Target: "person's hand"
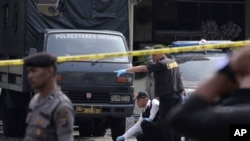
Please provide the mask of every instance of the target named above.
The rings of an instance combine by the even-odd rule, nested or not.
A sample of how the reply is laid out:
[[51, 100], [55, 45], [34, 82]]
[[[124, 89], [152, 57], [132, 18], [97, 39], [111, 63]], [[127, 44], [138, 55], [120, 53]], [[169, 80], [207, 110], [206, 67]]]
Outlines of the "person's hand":
[[238, 75], [237, 79], [239, 83], [239, 87], [245, 89], [249, 89], [250, 87], [250, 75]]
[[235, 73], [238, 74], [244, 75], [246, 74], [250, 74], [250, 67], [249, 63], [250, 57], [250, 46], [246, 47], [243, 47], [237, 50], [232, 55], [230, 62], [230, 66]]
[[122, 136], [118, 136], [116, 139], [116, 141], [124, 141], [126, 139]]
[[144, 120], [149, 122], [152, 121], [148, 118], [144, 118]]
[[118, 77], [122, 74], [126, 73], [128, 71], [126, 69], [123, 69], [119, 70], [113, 71], [117, 73], [117, 77]]

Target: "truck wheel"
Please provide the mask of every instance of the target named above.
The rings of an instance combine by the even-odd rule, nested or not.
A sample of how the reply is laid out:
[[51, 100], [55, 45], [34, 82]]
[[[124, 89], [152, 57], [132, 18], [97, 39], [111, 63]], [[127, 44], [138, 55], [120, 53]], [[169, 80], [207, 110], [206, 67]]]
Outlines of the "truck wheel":
[[3, 120], [3, 116], [4, 114], [3, 115], [4, 109], [4, 103], [3, 105], [4, 101], [4, 96], [1, 92], [0, 97], [0, 120]]
[[117, 137], [123, 134], [124, 134], [126, 126], [126, 118], [114, 118], [111, 124], [111, 132], [113, 141], [115, 141]]
[[94, 127], [93, 132], [93, 136], [96, 137], [103, 137], [105, 135], [106, 131], [106, 129], [101, 127]]
[[14, 109], [8, 109], [4, 111], [3, 122], [3, 134], [8, 137], [14, 137], [16, 136], [17, 128], [16, 128], [18, 123], [18, 119], [17, 116], [18, 118], [17, 114], [18, 110]]
[[7, 100], [8, 102], [7, 95], [7, 90], [3, 89], [2, 89], [1, 93], [3, 100], [2, 106], [3, 118], [2, 116], [3, 124], [3, 134], [8, 137], [14, 137], [15, 135], [16, 130], [15, 125], [16, 125], [18, 120], [16, 119], [17, 115], [15, 115], [16, 111], [13, 109], [8, 108], [7, 105]]
[[92, 122], [80, 122], [79, 125], [79, 136], [82, 137], [91, 137], [92, 131]]
[[[25, 133], [26, 123], [25, 125], [25, 120], [28, 108], [29, 98], [28, 94], [14, 92], [12, 91], [3, 90], [2, 92], [6, 94], [5, 99], [4, 97], [3, 112], [3, 134], [8, 137], [23, 137]], [[16, 104], [17, 106], [12, 106]]]
[[108, 128], [106, 125], [105, 121], [101, 120], [96, 120], [94, 123], [93, 131], [92, 135], [95, 137], [100, 137], [104, 136], [106, 132], [106, 128]]

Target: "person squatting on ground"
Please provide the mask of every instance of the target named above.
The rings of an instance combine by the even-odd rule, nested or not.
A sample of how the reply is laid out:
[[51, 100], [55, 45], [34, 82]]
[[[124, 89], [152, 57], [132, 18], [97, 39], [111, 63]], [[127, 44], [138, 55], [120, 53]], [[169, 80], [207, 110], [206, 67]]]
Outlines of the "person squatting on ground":
[[[230, 126], [237, 124], [250, 125], [250, 66], [249, 62], [250, 58], [250, 47], [244, 47], [237, 50], [229, 57], [220, 63], [218, 70], [210, 79], [204, 82], [182, 106], [178, 106], [172, 110], [170, 116], [169, 121], [173, 126], [174, 128], [187, 137], [202, 141], [229, 141], [230, 137], [234, 136], [234, 132], [230, 132]], [[240, 139], [244, 139], [243, 137]]]
[[23, 141], [73, 141], [73, 135], [74, 113], [73, 108], [71, 102], [66, 95], [62, 93], [56, 82], [56, 62], [57, 58], [47, 53], [36, 53], [24, 58], [24, 64], [27, 68], [28, 74], [28, 79], [32, 88], [37, 92], [30, 101], [28, 114], [26, 120], [27, 126], [25, 136]]
[[138, 94], [136, 98], [137, 103], [139, 108], [143, 108], [138, 121], [127, 131], [122, 136], [118, 136], [116, 140], [117, 141], [123, 141], [129, 137], [137, 133], [138, 134], [136, 137], [138, 141], [148, 141], [151, 139], [149, 138], [156, 140], [160, 137], [159, 132], [160, 132], [159, 123], [159, 101], [156, 99], [149, 100], [147, 93], [140, 91], [142, 92], [138, 92]]
[[[184, 89], [178, 65], [176, 61], [167, 57], [162, 53], [158, 53], [160, 54], [153, 54], [152, 57], [154, 62], [146, 65], [142, 65], [129, 68], [115, 71], [118, 77], [119, 76], [127, 72], [154, 72], [155, 86], [155, 95], [159, 97], [160, 103], [159, 109], [160, 119], [160, 123], [162, 131], [163, 137], [162, 141], [180, 141], [181, 139], [181, 135], [174, 131], [170, 125], [165, 120], [168, 115], [169, 110], [173, 107], [180, 103], [181, 103], [182, 97], [181, 95], [184, 90]], [[158, 45], [153, 48], [156, 49], [162, 49], [163, 47], [159, 45]]]

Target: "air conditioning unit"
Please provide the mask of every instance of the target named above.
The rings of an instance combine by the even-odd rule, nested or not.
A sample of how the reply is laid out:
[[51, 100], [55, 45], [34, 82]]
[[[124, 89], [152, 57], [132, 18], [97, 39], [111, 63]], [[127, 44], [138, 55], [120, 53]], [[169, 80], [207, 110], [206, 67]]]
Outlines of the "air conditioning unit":
[[143, 0], [130, 0], [130, 4], [136, 5], [142, 1]]
[[58, 9], [59, 7], [60, 0], [38, 0], [37, 2], [37, 6], [40, 12], [44, 14], [44, 15], [51, 16], [58, 16], [60, 14], [60, 10]]

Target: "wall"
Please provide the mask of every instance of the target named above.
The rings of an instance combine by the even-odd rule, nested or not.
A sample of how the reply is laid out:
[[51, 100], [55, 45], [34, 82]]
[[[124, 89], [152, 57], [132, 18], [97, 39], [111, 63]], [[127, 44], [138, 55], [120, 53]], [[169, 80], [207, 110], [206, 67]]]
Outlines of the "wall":
[[152, 7], [151, 0], [144, 0], [138, 4], [134, 6], [134, 13], [135, 11], [134, 20], [134, 42], [143, 41], [152, 41], [152, 24], [151, 17]]
[[245, 35], [246, 39], [250, 39], [250, 0], [246, 0], [245, 9]]

